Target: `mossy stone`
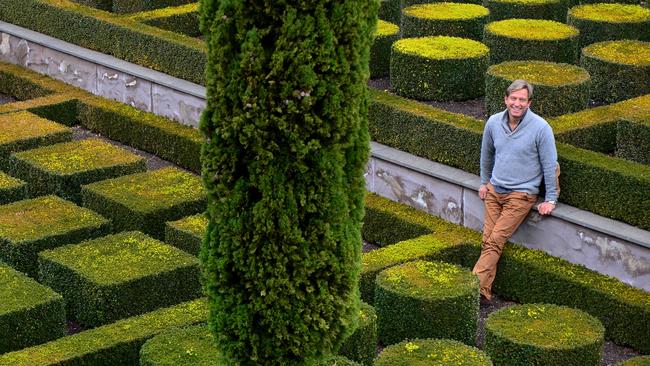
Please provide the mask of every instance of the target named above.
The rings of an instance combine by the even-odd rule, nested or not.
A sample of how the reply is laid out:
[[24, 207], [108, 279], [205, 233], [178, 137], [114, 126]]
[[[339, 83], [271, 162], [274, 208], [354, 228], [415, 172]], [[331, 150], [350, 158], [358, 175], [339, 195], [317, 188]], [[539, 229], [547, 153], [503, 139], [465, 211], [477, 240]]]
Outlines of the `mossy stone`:
[[474, 347], [469, 346], [457, 341], [445, 339], [415, 339], [411, 340], [406, 340], [396, 344], [386, 347], [376, 359], [375, 366], [406, 366], [419, 365], [454, 366], [492, 366], [491, 360], [485, 353]]

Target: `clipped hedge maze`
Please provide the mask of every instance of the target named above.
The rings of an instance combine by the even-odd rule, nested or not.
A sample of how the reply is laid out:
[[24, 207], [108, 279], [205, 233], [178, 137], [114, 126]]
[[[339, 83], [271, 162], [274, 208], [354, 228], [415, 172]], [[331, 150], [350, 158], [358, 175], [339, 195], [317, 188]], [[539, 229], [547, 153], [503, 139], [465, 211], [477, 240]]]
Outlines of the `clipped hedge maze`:
[[414, 339], [409, 341], [406, 340], [399, 343], [386, 347], [376, 359], [375, 366], [394, 366], [423, 365], [427, 364], [436, 365], [477, 366], [492, 366], [493, 364], [490, 359], [485, 353], [474, 347], [469, 346], [457, 341], [442, 339]]
[[484, 25], [487, 23], [489, 13], [488, 9], [482, 6], [474, 4], [469, 4], [445, 2], [433, 3], [418, 4], [407, 7], [402, 10], [401, 24], [402, 38], [407, 38], [433, 36], [441, 35], [468, 38], [480, 41], [482, 37]]
[[377, 78], [387, 76], [389, 76], [391, 47], [394, 42], [399, 39], [399, 27], [395, 24], [380, 20], [378, 20], [377, 27], [375, 34], [375, 38], [371, 47], [369, 65], [371, 78]]
[[228, 366], [217, 361], [219, 357], [219, 352], [214, 345], [215, 344], [214, 337], [207, 325], [197, 325], [184, 328], [174, 329], [156, 336], [145, 342], [140, 351], [140, 366], [161, 366], [184, 365], [189, 366], [193, 365], [200, 366]]
[[361, 302], [358, 320], [358, 326], [354, 333], [343, 343], [339, 351], [339, 354], [346, 357], [351, 360], [356, 361], [365, 366], [372, 366], [375, 358], [377, 341], [378, 341], [377, 318], [377, 314], [375, 308], [365, 302]]
[[486, 0], [485, 5], [490, 11], [489, 17], [491, 21], [495, 21], [515, 18], [538, 19], [543, 19], [563, 22], [566, 20], [567, 8], [567, 2], [562, 0]]
[[580, 30], [579, 43], [580, 48], [593, 43], [603, 41], [627, 39], [634, 40], [650, 41], [650, 9], [637, 5], [599, 3], [595, 4], [585, 4], [573, 7], [569, 10], [566, 22]]
[[165, 242], [194, 255], [198, 255], [208, 222], [207, 217], [203, 214], [197, 214], [175, 221], [166, 223], [165, 230]]
[[0, 205], [3, 204], [19, 200], [26, 198], [27, 192], [27, 187], [26, 183], [20, 180], [6, 174], [0, 171]]
[[67, 127], [40, 117], [31, 113], [24, 111], [19, 112], [0, 115], [0, 163], [6, 162], [11, 153], [29, 149], [48, 144], [54, 144], [71, 140], [72, 136], [72, 130]]
[[128, 151], [98, 139], [86, 139], [78, 141], [47, 146], [18, 153], [12, 155], [9, 164], [11, 173], [27, 182], [29, 186], [29, 192], [31, 196], [54, 194], [77, 203], [81, 202], [81, 185], [143, 171], [146, 169], [144, 159]]

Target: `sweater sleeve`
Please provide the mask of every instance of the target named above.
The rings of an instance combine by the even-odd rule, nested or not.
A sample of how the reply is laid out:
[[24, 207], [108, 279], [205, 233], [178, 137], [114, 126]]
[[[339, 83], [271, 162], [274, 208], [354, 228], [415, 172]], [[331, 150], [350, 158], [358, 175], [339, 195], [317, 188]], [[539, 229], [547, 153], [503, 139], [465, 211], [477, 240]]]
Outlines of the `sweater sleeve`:
[[544, 201], [554, 201], [558, 199], [556, 179], [557, 153], [554, 137], [551, 127], [547, 124], [544, 128], [542, 128], [538, 137], [538, 149], [539, 157], [542, 168], [545, 185], [545, 197]]
[[494, 164], [494, 157], [495, 153], [494, 144], [491, 132], [490, 125], [490, 120], [485, 124], [484, 132], [482, 137], [482, 141], [480, 161], [480, 168], [481, 184], [483, 185], [487, 184], [491, 177]]

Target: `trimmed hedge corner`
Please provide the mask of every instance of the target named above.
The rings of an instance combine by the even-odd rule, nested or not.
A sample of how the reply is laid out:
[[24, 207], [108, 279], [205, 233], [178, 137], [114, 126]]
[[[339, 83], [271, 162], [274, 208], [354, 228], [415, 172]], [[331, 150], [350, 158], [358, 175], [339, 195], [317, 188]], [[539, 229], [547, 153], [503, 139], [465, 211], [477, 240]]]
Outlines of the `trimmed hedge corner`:
[[215, 345], [214, 336], [207, 325], [196, 325], [190, 327], [174, 329], [169, 330], [154, 337], [145, 342], [140, 351], [140, 366], [175, 366], [179, 365], [190, 366], [217, 366], [221, 365], [226, 366], [226, 364], [218, 361], [220, 354]]
[[139, 361], [139, 350], [145, 341], [159, 333], [173, 327], [181, 327], [206, 322], [209, 310], [205, 299], [199, 299], [170, 307], [159, 309], [143, 315], [122, 320], [114, 323], [61, 338], [48, 343], [5, 354], [0, 355], [0, 366], [53, 366], [57, 365], [76, 366], [98, 366], [137, 365]]
[[77, 203], [81, 203], [81, 185], [129, 174], [145, 171], [146, 167], [144, 159], [126, 150], [98, 139], [87, 139], [65, 143], [52, 145], [17, 153], [12, 155], [9, 163], [12, 174], [26, 181], [29, 185], [28, 189], [31, 196], [54, 194]]
[[199, 26], [198, 3], [192, 3], [180, 6], [159, 9], [133, 14], [130, 19], [149, 25], [170, 31], [184, 34], [193, 37], [200, 36]]
[[200, 251], [201, 246], [208, 223], [207, 217], [203, 214], [197, 214], [175, 221], [165, 223], [165, 242], [194, 255], [198, 255]]
[[11, 113], [0, 115], [0, 163], [7, 160], [11, 153], [29, 149], [44, 145], [68, 141], [72, 138], [72, 130], [67, 127], [51, 121], [44, 119], [26, 111]]
[[582, 311], [567, 307], [547, 304], [524, 304], [504, 308], [489, 315], [485, 325], [485, 350], [496, 366], [525, 366], [529, 365], [550, 366], [597, 366], [601, 364], [604, 342], [604, 329], [599, 320]]
[[493, 21], [524, 17], [528, 19], [540, 19], [551, 20], [561, 22], [565, 22], [568, 8], [567, 1], [561, 0], [486, 0], [484, 4], [490, 10], [490, 20]]
[[10, 176], [0, 171], [0, 204], [4, 204], [24, 199], [27, 195], [27, 187], [26, 183], [20, 180]]
[[37, 255], [40, 251], [57, 247], [66, 244], [79, 242], [83, 240], [107, 234], [110, 229], [110, 222], [96, 213], [55, 196], [44, 196], [16, 202], [0, 206], [0, 259], [18, 270], [35, 277], [37, 272]]
[[636, 119], [624, 120], [619, 121], [617, 125], [617, 148], [616, 155], [621, 158], [641, 163], [646, 165], [650, 165], [650, 115]]
[[404, 366], [425, 364], [445, 366], [491, 366], [493, 365], [490, 359], [485, 353], [474, 347], [469, 346], [457, 341], [444, 339], [415, 339], [413, 340], [406, 340], [400, 343], [386, 347], [377, 358], [374, 366]]
[[650, 93], [650, 42], [646, 42], [631, 40], [614, 41], [594, 43], [582, 49], [581, 65], [590, 73], [593, 81], [591, 92], [592, 99], [609, 103], [617, 102]]
[[388, 76], [390, 69], [390, 62], [391, 48], [393, 43], [400, 38], [399, 34], [400, 30], [398, 26], [392, 23], [380, 20], [378, 20], [377, 27], [374, 40], [370, 50], [370, 61], [369, 59], [370, 74], [371, 78], [378, 78]]
[[482, 39], [483, 28], [488, 20], [489, 10], [482, 6], [474, 4], [455, 3], [447, 2], [441, 2], [439, 3], [430, 3], [413, 5], [402, 9], [402, 14], [400, 26], [402, 32], [401, 37], [405, 38], [435, 36], [441, 35], [473, 39], [479, 41]]
[[65, 315], [63, 297], [46, 287], [41, 285], [32, 279], [0, 262], [0, 318], [0, 354], [42, 343], [61, 337], [65, 334]]
[[584, 69], [574, 65], [562, 64], [540, 61], [510, 61], [489, 67], [486, 76], [485, 104], [488, 115], [505, 110], [504, 98], [507, 87], [516, 79], [525, 79], [534, 86], [533, 103], [531, 108], [538, 114], [544, 116], [555, 116], [580, 111], [586, 109], [589, 101], [591, 81], [589, 73]]
[[640, 5], [598, 3], [596, 4], [587, 4], [575, 6], [568, 10], [567, 23], [579, 29], [580, 30], [579, 41], [579, 47], [582, 48], [588, 45], [596, 42], [627, 39], [629, 40], [636, 39], [644, 41], [650, 41], [650, 10]]
[[[485, 26], [483, 41], [490, 50], [490, 64], [496, 64], [511, 60], [537, 60], [573, 64], [578, 60], [578, 38], [579, 32], [577, 28], [556, 21], [535, 19], [508, 19], [489, 23]], [[522, 29], [527, 30], [522, 33]]]
[[112, 0], [112, 8], [113, 12], [122, 14], [127, 13], [133, 13], [162, 8], [178, 6], [185, 4], [194, 2], [196, 0]]
[[489, 49], [480, 42], [456, 37], [436, 36], [432, 37], [410, 38], [399, 40], [392, 44], [390, 64], [390, 77], [393, 88], [397, 94], [416, 99], [425, 100], [465, 100], [478, 97], [483, 94], [485, 73], [488, 65]]
[[339, 350], [339, 354], [357, 362], [365, 366], [372, 366], [375, 357], [378, 338], [377, 331], [377, 314], [375, 308], [365, 302], [361, 302], [358, 321], [358, 326], [354, 333], [346, 339]]
[[40, 252], [39, 257], [39, 280], [63, 295], [66, 300], [66, 311], [82, 324], [93, 327], [150, 311], [162, 306], [168, 306], [199, 297], [201, 293], [198, 259], [176, 248], [149, 237], [139, 232], [125, 232]]
[[383, 344], [394, 344], [406, 339], [421, 338], [441, 338], [454, 339], [469, 345], [475, 344], [479, 313], [479, 287], [478, 278], [468, 270], [448, 263], [438, 262], [414, 261], [386, 269], [377, 275], [374, 305], [377, 309], [379, 337]]
[[188, 215], [206, 211], [206, 199], [202, 183], [199, 177], [176, 168], [164, 168], [158, 170], [134, 174], [97, 182], [82, 186], [81, 195], [84, 206], [111, 218], [115, 231], [134, 230], [139, 230], [151, 235], [158, 239], [164, 238], [165, 221], [177, 220]]

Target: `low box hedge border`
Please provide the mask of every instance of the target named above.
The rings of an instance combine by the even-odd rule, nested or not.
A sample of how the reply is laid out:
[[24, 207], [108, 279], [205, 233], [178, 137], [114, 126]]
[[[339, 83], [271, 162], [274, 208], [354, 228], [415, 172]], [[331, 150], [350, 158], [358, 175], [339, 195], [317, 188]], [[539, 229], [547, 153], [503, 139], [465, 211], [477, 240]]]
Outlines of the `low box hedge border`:
[[[585, 4], [574, 6], [568, 10], [566, 23], [580, 30], [579, 41], [579, 49], [596, 42], [616, 40], [635, 40], [650, 41], [650, 10], [640, 5], [608, 3], [598, 3], [594, 4]], [[631, 20], [625, 20], [626, 17]]]
[[19, 111], [17, 112], [4, 114], [0, 115], [0, 163], [6, 163], [12, 153], [35, 148], [40, 146], [54, 144], [72, 140], [72, 130], [60, 124], [45, 119], [26, 111]]
[[184, 5], [136, 13], [129, 17], [135, 21], [170, 31], [184, 34], [191, 37], [197, 37], [201, 35], [199, 27], [198, 2]]
[[400, 30], [398, 26], [392, 23], [380, 20], [378, 20], [374, 41], [370, 49], [370, 56], [369, 65], [371, 78], [378, 78], [388, 76], [390, 71], [390, 62], [391, 48], [392, 44], [400, 38]]
[[64, 336], [65, 332], [65, 319], [64, 300], [59, 294], [23, 274], [0, 262], [0, 299], [0, 335], [0, 354], [20, 349], [52, 340]]
[[159, 309], [139, 316], [121, 320], [114, 323], [57, 339], [51, 342], [17, 351], [0, 355], [0, 366], [53, 366], [57, 365], [76, 366], [96, 366], [139, 365], [139, 350], [145, 341], [159, 333], [173, 327], [180, 327], [207, 322], [209, 309], [206, 299], [200, 299], [183, 303], [171, 307]]
[[207, 217], [203, 214], [197, 214], [175, 221], [165, 223], [165, 242], [194, 255], [198, 255], [200, 251], [205, 231], [207, 227], [208, 223]]
[[116, 14], [112, 14], [67, 0], [5, 0], [0, 10], [0, 19], [80, 46], [104, 53], [195, 83], [204, 84], [204, 66], [206, 62], [206, 45], [200, 40], [146, 25]]
[[207, 325], [195, 325], [182, 328], [174, 328], [155, 336], [144, 343], [140, 350], [140, 366], [170, 366], [174, 365], [197, 366], [228, 366], [223, 363], [218, 361], [221, 353], [216, 349], [216, 343], [213, 334]]
[[401, 38], [407, 38], [433, 36], [441, 35], [465, 38], [481, 41], [482, 37], [484, 25], [488, 22], [489, 10], [481, 5], [446, 2], [437, 2], [433, 3], [417, 4], [402, 9], [402, 13], [400, 25], [401, 33]]
[[117, 320], [147, 312], [163, 306], [168, 306], [200, 297], [201, 293], [199, 264], [197, 258], [174, 247], [154, 239], [140, 232], [124, 232], [40, 252], [39, 257], [39, 281], [65, 296], [67, 313], [82, 324], [92, 327], [110, 323]]
[[379, 4], [380, 4], [378, 12], [378, 18], [385, 21], [395, 24], [399, 25], [401, 16], [401, 7], [400, 0], [380, 0]]
[[385, 348], [376, 359], [375, 366], [436, 365], [473, 366], [492, 366], [493, 364], [487, 354], [475, 347], [469, 346], [457, 341], [445, 339], [414, 339], [403, 341]]
[[617, 146], [616, 155], [621, 158], [633, 161], [647, 165], [650, 165], [650, 115], [638, 119], [622, 120], [617, 123]]
[[114, 13], [123, 14], [133, 13], [162, 8], [175, 7], [193, 2], [196, 0], [112, 0], [112, 10]]
[[490, 21], [495, 21], [514, 18], [519, 18], [523, 15], [528, 19], [541, 19], [552, 20], [560, 22], [565, 22], [568, 9], [567, 1], [561, 0], [532, 1], [524, 0], [485, 0], [484, 5], [490, 10]]
[[375, 358], [378, 338], [377, 321], [377, 314], [375, 308], [365, 302], [361, 302], [360, 306], [358, 327], [353, 334], [346, 339], [339, 350], [339, 354], [359, 363], [365, 366], [372, 366]]
[[4, 173], [0, 170], [0, 205], [24, 199], [27, 197], [27, 184], [23, 181], [15, 178]]

